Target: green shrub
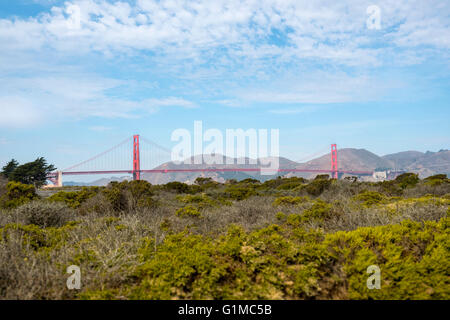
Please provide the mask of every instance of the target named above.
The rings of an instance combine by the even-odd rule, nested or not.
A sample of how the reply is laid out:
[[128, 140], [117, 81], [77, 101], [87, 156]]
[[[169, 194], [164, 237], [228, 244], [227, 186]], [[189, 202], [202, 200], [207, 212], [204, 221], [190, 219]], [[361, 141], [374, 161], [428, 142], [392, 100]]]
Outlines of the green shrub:
[[167, 232], [169, 232], [171, 229], [172, 225], [170, 221], [166, 218], [164, 219], [163, 220], [159, 226], [160, 230]]
[[401, 196], [403, 193], [403, 189], [395, 182], [397, 181], [381, 181], [383, 182], [379, 182], [377, 185], [381, 186], [382, 192], [390, 196]]
[[4, 208], [9, 208], [7, 209], [15, 208], [21, 205], [36, 199], [38, 198], [34, 185], [29, 185], [18, 182], [10, 181], [6, 186], [6, 193], [0, 199], [0, 206]]
[[196, 190], [204, 190], [217, 187], [219, 184], [219, 183], [215, 181], [210, 177], [197, 177], [194, 183], [196, 184], [189, 187], [191, 188], [190, 193], [194, 193], [201, 192]]
[[285, 214], [282, 212], [277, 212], [276, 215], [276, 219], [280, 221], [284, 221], [286, 218], [286, 214]]
[[305, 203], [309, 201], [309, 198], [307, 197], [300, 197], [286, 196], [282, 196], [284, 197], [279, 197], [274, 200], [273, 204], [274, 206], [289, 205], [297, 205]]
[[25, 204], [15, 209], [15, 213], [18, 217], [23, 219], [26, 224], [31, 224], [36, 225], [43, 228], [52, 227], [61, 227], [67, 222], [73, 219], [75, 215], [72, 209], [61, 203], [50, 203], [42, 201], [34, 201]]
[[195, 207], [191, 205], [187, 205], [186, 207], [180, 208], [176, 211], [176, 215], [179, 217], [200, 217], [201, 215], [200, 211]]
[[436, 175], [435, 175], [428, 177], [424, 179], [425, 181], [434, 180], [447, 180], [447, 175], [445, 174], [438, 174]]
[[[450, 219], [444, 218], [437, 222], [431, 222], [421, 223], [409, 221], [405, 221], [398, 225], [391, 225], [379, 227], [363, 228], [350, 232], [338, 232], [334, 234], [327, 235], [325, 243], [330, 249], [334, 258], [347, 278], [349, 299], [450, 299], [448, 276], [448, 270], [450, 270], [449, 231]], [[371, 265], [377, 265], [381, 270], [381, 290], [369, 290], [366, 285], [367, 277], [366, 269]]]
[[280, 176], [277, 177], [277, 178], [264, 181], [262, 185], [264, 188], [269, 189], [274, 189], [281, 185], [281, 184], [285, 183], [285, 178], [283, 178]]
[[313, 196], [318, 196], [322, 194], [326, 189], [328, 189], [332, 182], [331, 180], [323, 179], [317, 179], [316, 177], [316, 179], [312, 181], [306, 185], [305, 189], [307, 193]]
[[264, 185], [279, 190], [297, 190], [306, 183], [307, 183], [307, 180], [303, 178], [299, 177], [293, 177], [289, 178], [281, 178], [270, 180], [265, 182]]
[[126, 185], [127, 188], [130, 192], [134, 199], [140, 199], [144, 197], [150, 197], [154, 194], [152, 188], [152, 186], [148, 181], [144, 180], [132, 180], [134, 181], [127, 182]]
[[36, 249], [40, 247], [45, 245], [45, 237], [43, 231], [38, 226], [34, 225], [24, 225], [15, 223], [13, 224], [8, 224], [1, 228], [0, 229], [0, 242], [6, 243], [12, 240], [11, 238], [14, 234], [18, 234], [23, 242], [23, 244], [28, 244], [32, 246], [32, 247]]
[[425, 185], [433, 186], [437, 186], [441, 185], [445, 183], [449, 183], [450, 180], [448, 179], [446, 174], [440, 174], [432, 176], [431, 176], [424, 179]]
[[370, 207], [374, 205], [382, 203], [386, 200], [386, 196], [383, 194], [373, 191], [368, 191], [364, 190], [354, 197], [354, 200], [362, 202], [364, 206]]
[[53, 195], [48, 198], [49, 201], [54, 202], [64, 202], [68, 206], [72, 208], [78, 208], [87, 200], [95, 196], [99, 191], [99, 187], [84, 187], [79, 191], [74, 191], [70, 192], [60, 191]]
[[290, 183], [286, 183], [282, 184], [275, 189], [279, 190], [292, 190], [298, 187], [303, 185], [303, 183], [301, 182], [288, 182]]
[[101, 192], [115, 211], [122, 211], [133, 210], [144, 207], [152, 207], [156, 205], [156, 201], [152, 198], [153, 194], [152, 185], [148, 182], [144, 180], [130, 181], [132, 182], [124, 181], [119, 183], [117, 182], [112, 182]]
[[291, 214], [287, 216], [287, 221], [286, 219], [287, 224], [292, 226], [294, 227], [299, 227], [302, 221], [302, 216], [299, 214]]
[[182, 193], [188, 193], [190, 188], [189, 187], [187, 184], [176, 181], [172, 182], [170, 182], [164, 185], [164, 189], [171, 192]]
[[240, 181], [239, 180], [239, 184], [260, 184], [260, 181], [256, 179], [251, 178], [247, 178], [245, 179], [244, 179]]
[[323, 221], [330, 218], [332, 213], [332, 205], [327, 203], [320, 199], [317, 199], [311, 207], [303, 212], [302, 219], [306, 221], [310, 220], [313, 221]]
[[240, 201], [248, 198], [252, 196], [257, 195], [257, 193], [252, 187], [248, 186], [243, 186], [239, 184], [235, 184], [237, 185], [230, 185], [225, 188], [224, 192], [224, 196], [231, 199]]
[[106, 199], [110, 204], [115, 211], [123, 211], [127, 209], [128, 207], [128, 202], [124, 191], [119, 184], [110, 184], [109, 186], [102, 191], [102, 193]]
[[202, 192], [207, 189], [210, 188], [216, 187], [217, 186], [213, 184], [209, 185], [208, 184], [200, 186], [201, 185], [192, 184], [194, 185], [189, 185], [189, 187], [186, 193], [191, 194], [196, 194]]

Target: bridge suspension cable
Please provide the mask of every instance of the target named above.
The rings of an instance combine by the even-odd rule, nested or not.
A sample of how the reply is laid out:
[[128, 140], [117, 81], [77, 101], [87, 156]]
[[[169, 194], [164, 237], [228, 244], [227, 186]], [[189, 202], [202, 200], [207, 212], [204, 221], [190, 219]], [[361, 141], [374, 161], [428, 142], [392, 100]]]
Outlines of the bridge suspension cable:
[[78, 168], [99, 158], [116, 150], [127, 143], [131, 143], [132, 141], [132, 137], [127, 137], [126, 139], [122, 141], [118, 144], [112, 147], [107, 150], [96, 155], [84, 161], [72, 166], [62, 170], [63, 172], [67, 172], [71, 171], [76, 168]]

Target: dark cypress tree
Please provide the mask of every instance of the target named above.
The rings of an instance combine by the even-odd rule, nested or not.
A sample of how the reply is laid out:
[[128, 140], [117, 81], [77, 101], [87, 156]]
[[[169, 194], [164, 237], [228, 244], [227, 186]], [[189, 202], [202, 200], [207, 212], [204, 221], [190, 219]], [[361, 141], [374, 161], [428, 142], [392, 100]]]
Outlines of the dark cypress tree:
[[5, 178], [10, 179], [10, 177], [13, 171], [18, 167], [19, 163], [14, 159], [13, 159], [7, 163], [2, 169], [2, 171], [1, 173]]
[[41, 157], [32, 162], [26, 163], [17, 167], [11, 174], [9, 180], [17, 181], [26, 184], [32, 184], [36, 187], [40, 187], [46, 183], [47, 177], [48, 174], [57, 169], [52, 165], [48, 165], [46, 161], [43, 157]]

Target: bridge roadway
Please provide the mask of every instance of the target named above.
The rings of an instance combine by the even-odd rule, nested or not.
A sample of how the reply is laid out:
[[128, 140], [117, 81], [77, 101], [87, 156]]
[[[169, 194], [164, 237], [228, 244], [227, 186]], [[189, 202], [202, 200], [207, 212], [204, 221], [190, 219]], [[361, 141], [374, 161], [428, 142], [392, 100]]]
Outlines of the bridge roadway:
[[[287, 172], [310, 173], [333, 173], [333, 170], [315, 169], [281, 169], [257, 168], [205, 168], [203, 169], [162, 169], [142, 170], [138, 170], [142, 173], [167, 173], [190, 172], [256, 172], [267, 171], [271, 172], [275, 171], [280, 172]], [[102, 174], [132, 174], [135, 172], [132, 170], [109, 170], [105, 171], [63, 171], [61, 175], [79, 175]], [[365, 175], [371, 175], [374, 173], [371, 171], [362, 171], [342, 170], [338, 170], [338, 173], [344, 174]], [[57, 177], [57, 173], [53, 173], [48, 176], [51, 177]]]

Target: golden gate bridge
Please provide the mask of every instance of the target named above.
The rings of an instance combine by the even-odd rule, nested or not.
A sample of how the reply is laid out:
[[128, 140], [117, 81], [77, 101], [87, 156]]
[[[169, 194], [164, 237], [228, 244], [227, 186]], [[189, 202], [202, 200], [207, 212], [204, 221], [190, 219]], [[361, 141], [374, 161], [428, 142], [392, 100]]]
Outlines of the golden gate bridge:
[[[261, 172], [261, 168], [250, 167], [234, 167], [230, 165], [218, 168], [217, 167], [197, 168], [187, 166], [177, 169], [157, 168], [162, 164], [170, 161], [171, 154], [170, 150], [158, 144], [139, 135], [135, 135], [127, 138], [115, 146], [71, 167], [50, 173], [47, 177], [55, 186], [62, 186], [63, 176], [82, 175], [132, 174], [133, 180], [141, 180], [141, 173], [153, 174], [160, 173], [195, 172]], [[338, 164], [338, 150], [336, 144], [332, 144], [331, 148], [330, 167], [321, 169], [295, 168], [280, 168], [270, 171], [275, 171], [281, 173], [307, 173], [330, 174], [334, 179], [338, 179], [340, 175], [344, 174], [357, 175], [372, 175], [373, 171], [360, 171], [339, 169]]]

